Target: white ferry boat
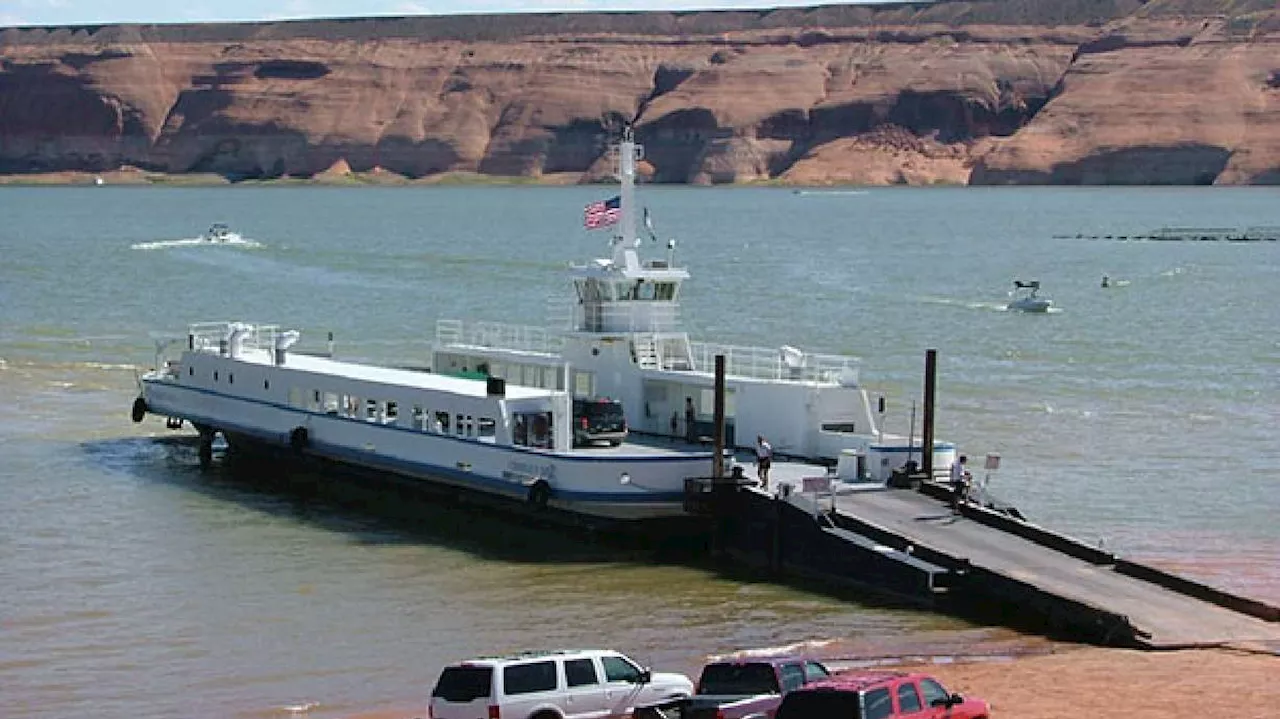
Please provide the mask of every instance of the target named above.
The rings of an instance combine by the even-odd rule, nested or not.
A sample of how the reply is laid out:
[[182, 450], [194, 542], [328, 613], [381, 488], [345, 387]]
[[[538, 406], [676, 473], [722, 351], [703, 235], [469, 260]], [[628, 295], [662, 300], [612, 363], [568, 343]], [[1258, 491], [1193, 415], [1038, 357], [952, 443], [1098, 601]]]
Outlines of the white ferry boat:
[[[634, 208], [635, 161], [640, 153], [628, 132], [620, 148], [621, 196], [588, 209], [587, 224], [619, 225], [611, 257], [571, 267], [572, 297], [564, 324], [550, 328], [439, 320], [429, 372], [374, 366], [294, 351], [299, 331], [232, 321], [189, 326], [180, 358], [170, 359], [158, 350], [154, 369], [142, 377], [132, 419], [141, 422], [147, 413], [167, 417], [170, 428], [189, 422], [199, 431], [201, 464], [210, 463], [214, 439], [221, 434], [231, 448], [274, 448], [437, 486], [454, 487], [584, 517], [632, 522], [683, 517], [684, 479], [713, 474], [714, 357], [726, 357], [726, 444], [749, 452], [759, 435], [767, 438], [779, 459], [796, 459], [795, 470], [810, 474], [815, 463], [835, 468], [839, 480], [882, 482], [924, 450], [913, 438], [882, 433], [868, 391], [859, 383], [856, 358], [805, 352], [789, 346], [769, 349], [692, 342], [678, 324], [680, 293], [689, 271], [676, 266], [672, 242], [664, 259], [641, 260]], [[618, 447], [575, 447], [573, 400], [605, 397], [622, 402], [630, 434], [661, 436], [658, 443], [626, 442]], [[933, 443], [933, 467], [950, 467], [956, 449], [950, 442]]]
[[189, 421], [199, 432], [201, 464], [210, 463], [214, 438], [220, 434], [231, 448], [276, 448], [356, 467], [505, 498], [539, 510], [550, 507], [586, 517], [631, 521], [683, 516], [684, 479], [711, 475], [713, 451], [698, 449], [666, 449], [628, 443], [618, 447], [574, 448], [571, 420], [572, 397], [565, 391], [507, 385], [501, 378], [476, 379], [354, 363], [290, 351], [301, 335], [270, 325], [222, 322], [190, 326], [180, 359], [166, 361], [163, 351], [157, 353], [156, 368], [141, 378], [141, 395], [134, 401], [132, 417], [139, 422], [149, 413], [167, 417], [171, 429]]
[[[663, 258], [642, 259], [635, 204], [636, 161], [642, 154], [628, 131], [619, 148], [621, 192], [608, 206], [619, 210], [611, 257], [569, 267], [569, 300], [546, 328], [441, 318], [437, 324], [430, 365], [438, 373], [474, 372], [505, 379], [508, 385], [566, 390], [579, 397], [598, 396], [621, 400], [631, 432], [706, 441], [713, 434], [714, 356], [725, 355], [727, 375], [726, 417], [728, 444], [748, 451], [762, 435], [780, 456], [837, 466], [839, 479], [883, 482], [910, 460], [923, 466], [923, 446], [917, 438], [883, 433], [877, 419], [884, 405], [860, 384], [857, 358], [807, 352], [788, 346], [765, 348], [695, 342], [679, 327], [680, 291], [690, 272], [676, 265], [674, 242], [668, 242]], [[933, 468], [949, 468], [955, 457], [955, 445], [938, 441], [933, 444]], [[646, 210], [643, 224], [656, 241]], [[586, 224], [594, 228], [592, 211], [589, 206]]]

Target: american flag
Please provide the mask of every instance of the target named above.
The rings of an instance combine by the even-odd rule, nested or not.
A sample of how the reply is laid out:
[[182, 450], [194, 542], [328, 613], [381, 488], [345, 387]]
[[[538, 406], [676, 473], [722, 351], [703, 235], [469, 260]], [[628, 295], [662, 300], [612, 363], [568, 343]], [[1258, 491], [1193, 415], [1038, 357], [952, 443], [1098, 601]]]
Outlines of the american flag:
[[621, 213], [621, 196], [616, 196], [607, 200], [594, 202], [586, 206], [584, 210], [584, 226], [588, 229], [596, 229], [612, 225], [619, 221]]

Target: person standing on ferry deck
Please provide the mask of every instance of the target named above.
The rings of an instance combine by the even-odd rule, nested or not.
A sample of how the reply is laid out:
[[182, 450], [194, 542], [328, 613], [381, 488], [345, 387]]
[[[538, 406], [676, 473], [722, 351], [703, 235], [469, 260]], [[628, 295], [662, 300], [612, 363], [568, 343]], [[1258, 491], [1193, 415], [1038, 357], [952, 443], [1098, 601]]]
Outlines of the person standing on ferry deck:
[[960, 455], [950, 468], [950, 482], [952, 490], [952, 508], [958, 510], [961, 499], [965, 498], [971, 479], [971, 475], [967, 467], [967, 455]]
[[769, 473], [773, 451], [771, 444], [764, 439], [762, 435], [758, 435], [756, 446], [757, 468], [758, 477], [761, 483], [761, 488], [768, 491]]
[[687, 442], [693, 444], [696, 440], [696, 410], [693, 404], [691, 397], [686, 397], [685, 407], [684, 411], [685, 417], [685, 432]]

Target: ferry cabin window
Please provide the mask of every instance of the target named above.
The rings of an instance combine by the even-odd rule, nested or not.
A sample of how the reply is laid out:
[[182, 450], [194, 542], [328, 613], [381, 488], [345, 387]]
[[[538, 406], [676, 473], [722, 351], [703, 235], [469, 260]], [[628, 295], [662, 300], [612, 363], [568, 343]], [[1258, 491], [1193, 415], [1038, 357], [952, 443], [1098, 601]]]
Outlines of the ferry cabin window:
[[576, 397], [590, 397], [594, 395], [594, 373], [575, 371], [573, 374], [573, 395]]
[[293, 386], [289, 391], [289, 405], [294, 408], [303, 409], [307, 409], [307, 398], [305, 390]]
[[435, 424], [434, 431], [438, 433], [448, 434], [450, 431], [450, 416], [448, 412], [435, 412]]
[[329, 392], [325, 392], [323, 396], [323, 408], [326, 413], [336, 415], [339, 413], [340, 407], [340, 398], [337, 393]]
[[477, 437], [484, 439], [492, 439], [496, 437], [496, 423], [494, 419], [482, 417], [478, 419], [477, 428]]
[[385, 406], [385, 422], [395, 424], [398, 420], [398, 404], [393, 401], [388, 401]]
[[360, 413], [361, 404], [359, 398], [351, 395], [343, 395], [343, 415], [352, 418], [358, 418]]
[[514, 415], [513, 434], [513, 444], [519, 446], [527, 446], [529, 442], [529, 431], [530, 419], [528, 415], [521, 413]]
[[412, 427], [417, 430], [422, 431], [426, 429], [425, 414], [421, 405], [414, 404], [412, 410]]
[[530, 428], [529, 446], [541, 448], [546, 448], [552, 446], [552, 439], [551, 432], [552, 420], [551, 413], [535, 413], [531, 415]]

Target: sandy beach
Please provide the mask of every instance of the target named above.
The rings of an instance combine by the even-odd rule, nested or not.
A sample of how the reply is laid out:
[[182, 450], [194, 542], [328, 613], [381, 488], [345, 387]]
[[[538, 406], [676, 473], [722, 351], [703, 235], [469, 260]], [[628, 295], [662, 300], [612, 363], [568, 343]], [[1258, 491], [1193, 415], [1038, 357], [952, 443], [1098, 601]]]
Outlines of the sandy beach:
[[[951, 691], [982, 698], [991, 703], [993, 717], [1015, 717], [1019, 719], [1064, 719], [1068, 717], [1088, 717], [1092, 719], [1164, 719], [1205, 716], [1207, 711], [1247, 719], [1275, 716], [1280, 699], [1280, 648], [1205, 649], [1157, 652], [1075, 647], [1058, 650], [1051, 654], [1011, 659], [895, 667], [900, 669], [925, 671], [938, 677]], [[425, 707], [394, 707], [352, 715], [347, 719], [420, 719], [425, 717]]]

